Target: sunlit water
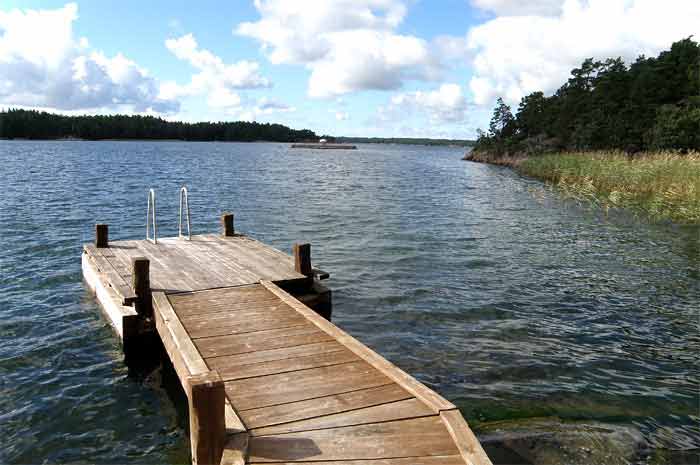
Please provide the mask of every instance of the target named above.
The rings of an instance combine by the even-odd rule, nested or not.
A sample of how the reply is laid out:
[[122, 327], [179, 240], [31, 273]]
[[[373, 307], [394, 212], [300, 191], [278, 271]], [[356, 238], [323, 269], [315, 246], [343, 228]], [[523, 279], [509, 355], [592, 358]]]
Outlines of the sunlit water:
[[314, 264], [332, 274], [334, 322], [458, 405], [476, 431], [490, 421], [540, 417], [596, 421], [639, 429], [648, 448], [688, 450], [700, 448], [699, 375], [700, 229], [646, 224], [618, 214], [605, 216], [561, 200], [538, 182], [524, 178], [507, 169], [461, 161], [462, 149], [368, 145], [356, 151], [295, 151], [282, 144], [119, 142], [36, 142], [0, 141], [2, 204], [0, 211], [0, 434], [0, 463], [84, 462], [155, 463], [187, 460], [188, 440], [183, 417], [161, 386], [161, 372], [129, 378], [117, 340], [82, 282], [80, 264], [81, 244], [92, 240], [94, 222], [110, 223], [110, 239], [143, 238], [147, 188], [157, 188], [160, 235], [176, 234], [178, 189], [185, 182], [189, 188], [194, 232], [215, 232], [220, 211], [235, 211], [237, 229], [286, 251], [295, 240], [311, 241]]

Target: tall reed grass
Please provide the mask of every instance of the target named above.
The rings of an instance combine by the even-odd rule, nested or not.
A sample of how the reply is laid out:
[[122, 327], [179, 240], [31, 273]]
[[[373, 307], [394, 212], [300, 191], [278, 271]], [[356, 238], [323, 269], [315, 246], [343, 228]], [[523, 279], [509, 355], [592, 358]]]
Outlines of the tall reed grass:
[[554, 154], [529, 158], [518, 164], [517, 169], [523, 173], [550, 182], [559, 187], [568, 196], [598, 204], [604, 208], [629, 208], [655, 219], [669, 219], [675, 222], [700, 224], [700, 152], [682, 155], [666, 152], [639, 154], [631, 158], [621, 152], [583, 152]]

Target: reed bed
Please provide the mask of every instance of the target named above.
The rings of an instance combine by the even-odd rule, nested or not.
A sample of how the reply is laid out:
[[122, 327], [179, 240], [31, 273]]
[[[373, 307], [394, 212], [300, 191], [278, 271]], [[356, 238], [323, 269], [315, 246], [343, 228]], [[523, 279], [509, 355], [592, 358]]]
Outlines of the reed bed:
[[657, 220], [669, 220], [680, 223], [700, 224], [700, 153], [680, 154], [665, 152], [638, 154], [632, 158], [621, 152], [583, 152], [552, 154], [528, 158], [517, 165], [517, 169], [527, 175], [542, 179], [559, 187], [564, 194], [572, 198], [597, 204], [604, 208], [629, 208]]

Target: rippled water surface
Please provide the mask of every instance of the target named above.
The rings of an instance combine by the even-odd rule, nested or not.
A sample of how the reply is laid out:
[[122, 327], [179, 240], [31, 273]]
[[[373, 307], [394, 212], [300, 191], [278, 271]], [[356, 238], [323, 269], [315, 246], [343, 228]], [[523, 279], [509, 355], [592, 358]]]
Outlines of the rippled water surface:
[[109, 222], [111, 239], [143, 237], [147, 188], [158, 189], [160, 235], [176, 234], [178, 189], [185, 182], [189, 188], [194, 233], [216, 231], [220, 212], [234, 210], [238, 229], [286, 251], [297, 239], [312, 242], [314, 264], [332, 274], [334, 322], [457, 404], [482, 439], [492, 421], [532, 419], [583, 420], [627, 427], [640, 433], [644, 449], [687, 451], [692, 460], [700, 446], [699, 375], [700, 230], [696, 227], [646, 224], [618, 214], [607, 217], [559, 199], [539, 182], [522, 178], [508, 169], [460, 161], [461, 149], [403, 146], [362, 146], [356, 151], [293, 151], [280, 144], [145, 142], [34, 142], [0, 141], [0, 185], [4, 197], [0, 211], [0, 434], [0, 463], [88, 462], [153, 463], [186, 461], [189, 447], [182, 412], [161, 387], [162, 369], [143, 376], [128, 376], [117, 340], [82, 282], [80, 264], [81, 244], [92, 240], [94, 222]]

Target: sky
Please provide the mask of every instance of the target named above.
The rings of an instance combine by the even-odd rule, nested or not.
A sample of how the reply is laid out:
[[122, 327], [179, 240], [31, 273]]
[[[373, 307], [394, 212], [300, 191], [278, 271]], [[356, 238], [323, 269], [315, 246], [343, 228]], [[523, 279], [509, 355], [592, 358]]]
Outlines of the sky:
[[152, 114], [169, 120], [278, 122], [297, 129], [308, 128], [319, 134], [385, 137], [474, 138], [477, 128], [487, 128], [495, 99], [500, 96], [515, 109], [522, 97], [536, 90], [552, 94], [585, 58], [622, 57], [629, 63], [641, 54], [653, 57], [676, 41], [692, 35], [700, 39], [700, 0], [331, 0], [131, 1], [31, 1], [0, 0], [0, 108], [31, 108], [67, 114]]

